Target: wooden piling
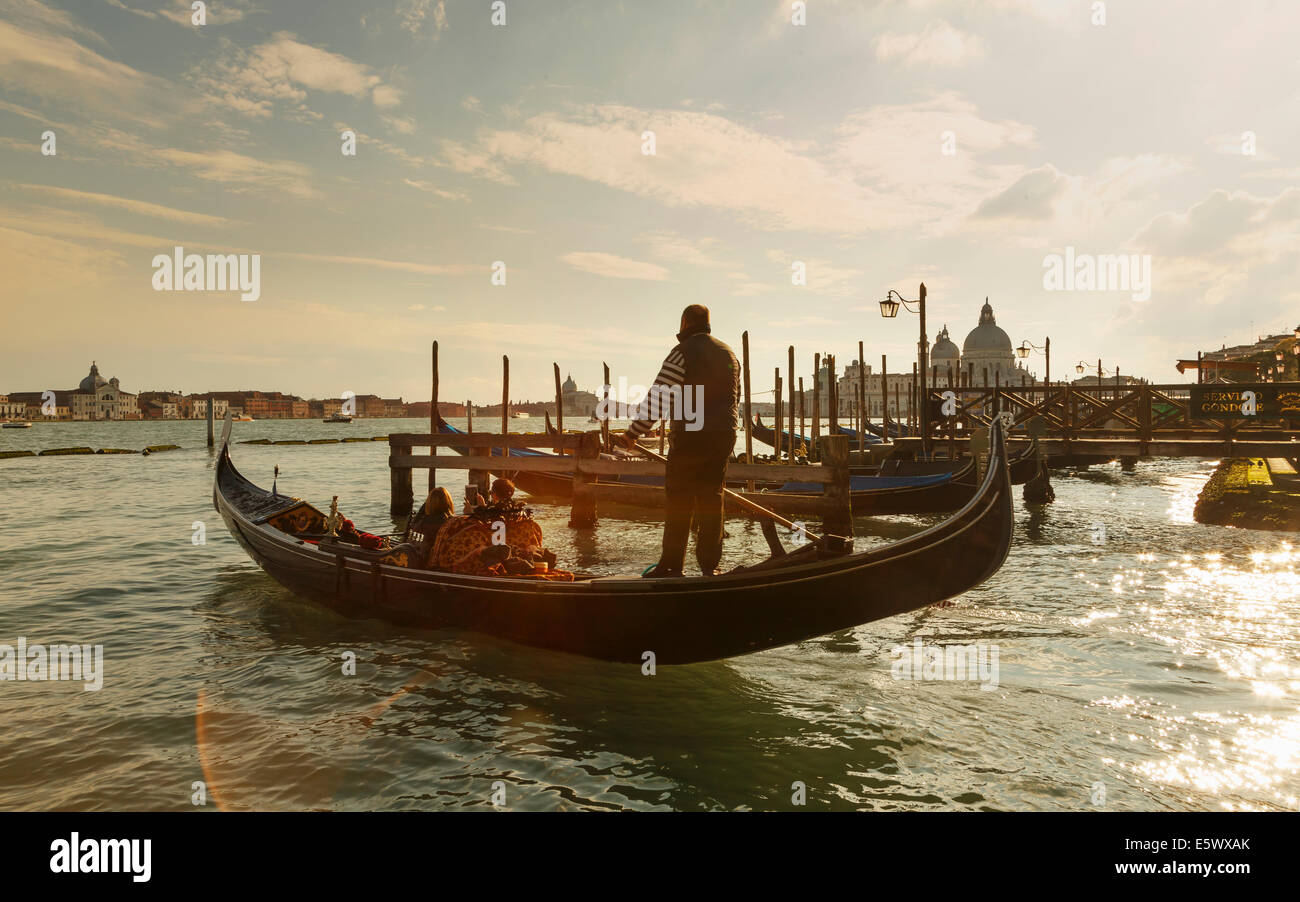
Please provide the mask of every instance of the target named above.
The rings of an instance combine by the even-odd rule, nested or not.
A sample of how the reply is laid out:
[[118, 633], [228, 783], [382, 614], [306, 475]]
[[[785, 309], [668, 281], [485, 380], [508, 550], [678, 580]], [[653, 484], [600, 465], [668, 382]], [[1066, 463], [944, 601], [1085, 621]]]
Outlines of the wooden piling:
[[890, 439], [888, 428], [888, 412], [889, 408], [887, 374], [887, 355], [882, 353], [881, 358], [881, 423], [886, 440]]
[[[395, 519], [409, 515], [413, 508], [413, 489], [412, 470], [407, 467], [397, 467], [390, 464], [390, 517]], [[390, 437], [390, 458], [402, 451], [409, 451], [409, 447], [399, 447]]]
[[[434, 435], [439, 434], [438, 423], [439, 415], [438, 408], [439, 386], [438, 342], [433, 340], [431, 352], [431, 395], [430, 418], [430, 433]], [[428, 472], [428, 490], [432, 491], [436, 485], [436, 471], [431, 467]], [[431, 448], [430, 454], [436, 453], [436, 448]]]
[[[584, 472], [579, 465], [573, 474], [572, 485], [571, 511], [569, 526], [577, 528], [590, 528], [596, 525], [597, 519], [595, 481], [596, 477]], [[578, 462], [598, 459], [601, 451], [601, 435], [596, 432], [587, 432], [582, 435], [575, 453]]]
[[782, 405], [782, 386], [779, 366], [774, 373], [775, 386], [774, 393], [774, 414], [775, 420], [774, 453], [777, 460], [779, 460], [784, 442], [783, 434]]
[[827, 355], [828, 377], [829, 415], [830, 434], [834, 436], [838, 432], [839, 410], [838, 383], [836, 373], [835, 355]]
[[602, 448], [608, 453], [612, 448], [609, 421], [611, 417], [611, 412], [609, 403], [610, 383], [610, 370], [607, 363], [602, 363], [603, 369], [603, 380], [604, 416], [600, 418], [600, 431]]
[[[803, 418], [803, 391], [803, 378], [801, 375], [800, 380], [800, 432], [801, 438], [806, 439], [807, 435], [805, 431], [807, 427]], [[803, 449], [811, 454], [813, 448], [807, 447], [807, 442], [803, 440]]]
[[865, 456], [866, 443], [865, 438], [866, 430], [865, 426], [869, 416], [867, 408], [865, 360], [864, 342], [859, 340], [859, 378], [858, 391], [860, 416], [859, 431], [859, 456]]
[[[490, 493], [490, 487], [491, 475], [489, 471], [469, 470], [467, 474], [467, 482], [475, 486], [477, 491], [486, 499]], [[467, 432], [473, 435], [473, 406], [471, 401], [466, 400], [467, 422]]]
[[809, 448], [810, 460], [818, 460], [818, 446], [820, 437], [821, 403], [820, 383], [821, 361], [821, 353], [814, 353], [814, 360], [813, 411], [812, 426], [812, 439], [813, 447]]
[[823, 485], [823, 525], [825, 533], [848, 537], [852, 537], [852, 521], [849, 464], [849, 441], [846, 435], [828, 435], [822, 440], [821, 466], [830, 468], [833, 479]]
[[[501, 412], [501, 435], [506, 435], [509, 431], [509, 361], [507, 356], [503, 355], [502, 407]], [[503, 458], [509, 456], [509, 447], [504, 445], [501, 449]]]
[[[752, 421], [751, 388], [750, 369], [749, 338], [747, 330], [742, 333], [743, 383], [744, 422], [745, 440], [745, 455], [747, 463], [753, 464]], [[747, 482], [747, 491], [754, 491], [754, 484], [752, 480]]]
[[917, 427], [920, 422], [920, 416], [918, 408], [920, 384], [918, 382], [918, 368], [915, 361], [912, 366], [912, 373], [911, 382], [909, 388], [909, 398], [908, 419], [909, 427]]
[[789, 384], [788, 393], [789, 398], [788, 413], [790, 438], [788, 444], [787, 458], [793, 463], [795, 444], [795, 386], [795, 348], [791, 344], [788, 349], [788, 363], [787, 376]]
[[207, 435], [207, 446], [212, 449], [215, 445], [214, 434], [214, 401], [212, 395], [209, 394], [206, 407]]
[[[558, 363], [553, 363], [553, 372], [555, 391], [555, 395], [557, 411], [556, 416], [556, 427], [562, 436], [564, 431], [563, 394]], [[564, 450], [559, 448], [559, 453], [563, 456]]]

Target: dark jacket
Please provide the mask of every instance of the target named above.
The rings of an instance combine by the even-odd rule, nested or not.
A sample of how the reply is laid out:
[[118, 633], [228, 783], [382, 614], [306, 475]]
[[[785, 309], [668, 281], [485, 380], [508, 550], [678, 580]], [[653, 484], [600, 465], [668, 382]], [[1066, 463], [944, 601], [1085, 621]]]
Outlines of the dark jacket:
[[636, 412], [638, 418], [627, 430], [634, 437], [646, 434], [655, 420], [671, 418], [673, 433], [702, 431], [715, 432], [736, 430], [740, 395], [740, 366], [730, 347], [710, 335], [707, 325], [703, 330], [678, 335], [679, 342], [667, 356], [655, 381]]

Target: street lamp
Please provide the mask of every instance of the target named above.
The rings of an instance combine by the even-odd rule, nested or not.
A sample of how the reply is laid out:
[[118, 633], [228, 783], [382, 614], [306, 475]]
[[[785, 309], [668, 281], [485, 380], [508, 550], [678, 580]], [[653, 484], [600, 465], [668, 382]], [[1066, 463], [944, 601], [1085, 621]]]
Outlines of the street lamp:
[[[918, 366], [919, 382], [917, 394], [920, 409], [918, 421], [921, 429], [922, 451], [926, 457], [929, 453], [929, 413], [928, 394], [926, 381], [928, 340], [926, 333], [926, 286], [922, 282], [919, 287], [919, 299], [912, 302], [893, 289], [889, 289], [884, 299], [880, 301], [881, 316], [885, 318], [895, 318], [901, 305], [910, 311], [919, 313], [920, 327], [918, 346]], [[887, 374], [882, 373], [882, 381]], [[917, 309], [911, 308], [914, 303]]]
[[1023, 341], [1021, 345], [1015, 349], [1017, 354], [1021, 359], [1029, 358], [1031, 351], [1042, 351], [1046, 356], [1044, 385], [1050, 384], [1050, 335], [1045, 340], [1045, 345], [1040, 347], [1027, 340]]

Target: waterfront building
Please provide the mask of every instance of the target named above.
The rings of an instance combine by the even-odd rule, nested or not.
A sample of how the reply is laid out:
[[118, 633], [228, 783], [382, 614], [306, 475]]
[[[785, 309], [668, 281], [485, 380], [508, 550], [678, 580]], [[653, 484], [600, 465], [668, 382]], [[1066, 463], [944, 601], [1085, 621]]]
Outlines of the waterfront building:
[[0, 420], [20, 420], [26, 418], [26, 404], [19, 400], [11, 400], [9, 396], [0, 394]]
[[88, 420], [120, 420], [141, 419], [141, 414], [136, 395], [123, 391], [117, 378], [104, 379], [93, 360], [90, 370], [75, 389], [53, 390], [55, 407], [52, 416], [41, 413], [45, 400], [45, 391], [15, 392], [9, 394], [10, 402], [23, 404], [25, 418]]

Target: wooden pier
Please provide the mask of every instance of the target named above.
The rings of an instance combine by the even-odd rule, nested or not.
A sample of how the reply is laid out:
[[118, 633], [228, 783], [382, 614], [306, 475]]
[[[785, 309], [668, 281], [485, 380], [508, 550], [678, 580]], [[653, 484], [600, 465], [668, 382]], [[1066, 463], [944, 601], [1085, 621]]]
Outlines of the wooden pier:
[[[1027, 440], [1029, 423], [1037, 421], [1043, 429], [1038, 443], [1048, 455], [1106, 458], [1171, 457], [1271, 457], [1294, 458], [1300, 455], [1300, 419], [1224, 419], [1193, 416], [1191, 409], [1191, 386], [1186, 384], [1158, 385], [1144, 383], [1135, 385], [1002, 387], [941, 386], [929, 389], [930, 431], [933, 446], [941, 448], [946, 444], [960, 452], [966, 449], [971, 430], [988, 425], [996, 410], [1010, 418], [1009, 441]], [[921, 436], [896, 439], [897, 448], [909, 452], [920, 450]], [[1300, 392], [1300, 383], [1269, 383], [1270, 390]], [[1223, 388], [1236, 390], [1250, 386], [1225, 384]], [[945, 403], [954, 412], [945, 416]]]

